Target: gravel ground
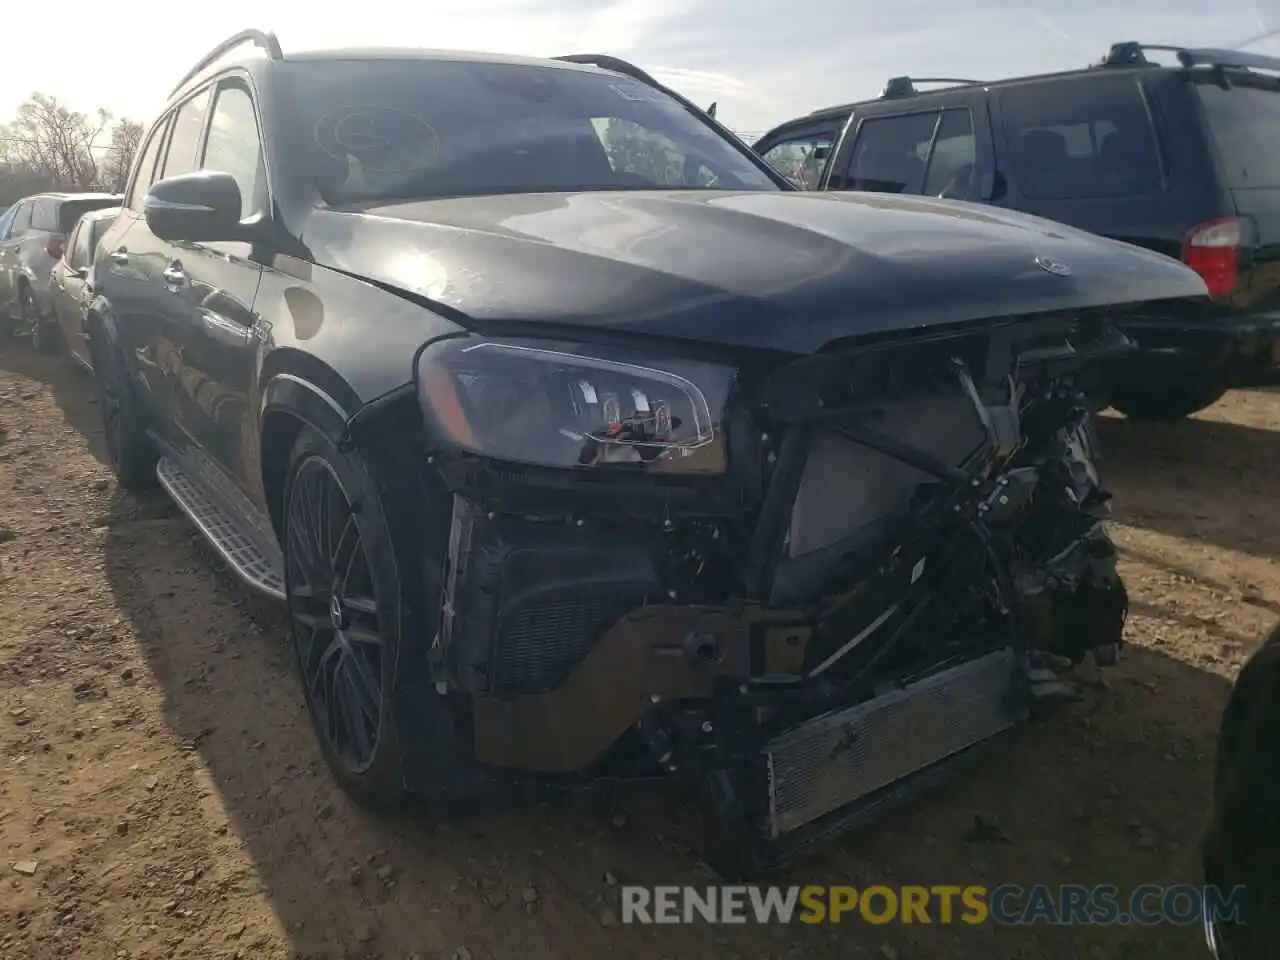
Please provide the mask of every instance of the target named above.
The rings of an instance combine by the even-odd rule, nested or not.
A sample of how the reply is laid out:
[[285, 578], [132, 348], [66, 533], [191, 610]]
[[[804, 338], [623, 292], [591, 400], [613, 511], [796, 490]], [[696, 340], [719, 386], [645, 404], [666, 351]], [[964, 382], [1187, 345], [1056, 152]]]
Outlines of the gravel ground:
[[[843, 924], [833, 927], [623, 927], [618, 922], [616, 882], [706, 883], [706, 873], [680, 838], [683, 814], [668, 796], [645, 790], [579, 797], [449, 829], [418, 820], [381, 822], [353, 808], [327, 779], [313, 744], [278, 609], [245, 593], [162, 493], [138, 497], [119, 493], [105, 464], [90, 381], [58, 361], [7, 348], [0, 362], [0, 592], [0, 956], [98, 958], [564, 958], [955, 958], [1203, 957], [1199, 929], [1172, 927], [1084, 928]], [[792, 868], [790, 881], [866, 884], [1171, 883], [1197, 880], [1195, 845], [1205, 817], [1215, 728], [1232, 676], [1280, 609], [1280, 519], [1265, 488], [1280, 457], [1280, 391], [1237, 391], [1194, 420], [1154, 428], [1104, 416], [1101, 429], [1116, 510], [1114, 526], [1133, 600], [1128, 649], [1104, 682], [1082, 671], [1083, 697], [932, 797]], [[975, 817], [997, 826], [974, 836]]]

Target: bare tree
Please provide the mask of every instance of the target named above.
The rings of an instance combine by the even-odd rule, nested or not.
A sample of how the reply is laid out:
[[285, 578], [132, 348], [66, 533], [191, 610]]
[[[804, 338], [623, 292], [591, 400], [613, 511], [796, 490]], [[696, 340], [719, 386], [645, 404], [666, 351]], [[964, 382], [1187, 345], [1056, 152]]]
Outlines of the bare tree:
[[102, 185], [105, 189], [121, 194], [126, 187], [129, 175], [144, 132], [140, 123], [122, 118], [112, 130], [110, 144], [102, 168]]
[[16, 118], [0, 130], [0, 139], [4, 139], [10, 166], [46, 184], [46, 188], [86, 189], [99, 185], [99, 171], [93, 148], [110, 121], [111, 115], [101, 108], [93, 118], [69, 108], [48, 94], [35, 93], [19, 106]]

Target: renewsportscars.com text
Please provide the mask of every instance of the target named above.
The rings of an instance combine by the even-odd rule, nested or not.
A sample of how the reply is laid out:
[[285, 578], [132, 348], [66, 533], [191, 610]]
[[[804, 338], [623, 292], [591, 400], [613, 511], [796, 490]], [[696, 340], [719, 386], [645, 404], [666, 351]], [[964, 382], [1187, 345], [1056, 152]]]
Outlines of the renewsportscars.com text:
[[1229, 922], [1247, 922], [1247, 892], [1242, 886], [1226, 892], [1215, 887], [1143, 885], [1124, 895], [1115, 885], [1003, 885], [990, 887], [980, 885], [884, 886], [841, 886], [768, 887], [748, 886], [689, 887], [673, 886], [622, 886], [622, 922], [643, 924], [716, 923], [888, 923], [1029, 925], [1114, 925], [1201, 924], [1206, 916]]

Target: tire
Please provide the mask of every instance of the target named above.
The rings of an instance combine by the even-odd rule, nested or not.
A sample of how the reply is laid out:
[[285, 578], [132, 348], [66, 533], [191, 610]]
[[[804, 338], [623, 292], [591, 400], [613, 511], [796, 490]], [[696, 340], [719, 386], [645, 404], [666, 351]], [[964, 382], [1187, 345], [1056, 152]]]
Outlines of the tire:
[[283, 497], [282, 530], [286, 592], [293, 640], [310, 719], [326, 765], [342, 789], [359, 805], [379, 813], [398, 812], [412, 796], [406, 775], [406, 751], [401, 739], [403, 702], [410, 699], [424, 735], [434, 743], [424, 760], [415, 751], [413, 776], [430, 784], [430, 795], [420, 797], [442, 809], [466, 802], [464, 783], [473, 767], [456, 747], [455, 716], [450, 700], [425, 681], [426, 657], [413, 648], [415, 606], [422, 603], [401, 579], [400, 569], [414, 569], [413, 559], [398, 553], [380, 492], [360, 454], [341, 452], [319, 432], [305, 426], [292, 449]]
[[1145, 390], [1138, 388], [1117, 387], [1113, 393], [1111, 405], [1130, 419], [1146, 421], [1170, 421], [1182, 419], [1211, 406], [1224, 396], [1228, 389], [1226, 383], [1217, 380], [1205, 383], [1157, 390]]
[[1219, 931], [1230, 948], [1222, 952], [1223, 960], [1269, 958], [1280, 935], [1280, 884], [1271, 855], [1280, 836], [1280, 816], [1277, 812], [1275, 771], [1280, 767], [1280, 667], [1280, 628], [1274, 628], [1266, 641], [1245, 664], [1238, 676], [1222, 716], [1218, 733], [1213, 786], [1213, 814], [1201, 853], [1205, 881], [1228, 893], [1238, 884], [1249, 888], [1249, 916], [1244, 925], [1226, 924]]
[[47, 354], [56, 353], [60, 344], [57, 338], [57, 331], [43, 321], [31, 287], [23, 281], [18, 287], [19, 324], [22, 330], [30, 332], [33, 348], [39, 352]]
[[125, 377], [123, 363], [118, 348], [96, 336], [91, 342], [98, 405], [103, 421], [105, 443], [109, 462], [121, 488], [128, 490], [150, 489], [158, 484], [155, 473], [157, 453], [146, 433], [144, 417], [134, 389]]

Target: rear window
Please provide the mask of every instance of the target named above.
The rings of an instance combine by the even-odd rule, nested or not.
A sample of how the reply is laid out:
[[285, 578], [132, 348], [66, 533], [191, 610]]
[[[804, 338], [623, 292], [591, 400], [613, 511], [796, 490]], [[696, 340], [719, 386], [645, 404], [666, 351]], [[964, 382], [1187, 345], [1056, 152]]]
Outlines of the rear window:
[[58, 232], [68, 234], [82, 215], [91, 210], [121, 205], [121, 199], [103, 198], [93, 199], [71, 199], [63, 201], [58, 212]]
[[1211, 83], [1197, 83], [1196, 89], [1204, 109], [1210, 133], [1217, 146], [1228, 188], [1280, 187], [1280, 91], [1275, 88], [1235, 85], [1225, 90]]
[[1091, 77], [1086, 82], [1025, 84], [999, 91], [1005, 131], [1020, 192], [1029, 197], [1048, 199], [1114, 198], [1159, 193], [1163, 185], [1155, 134], [1136, 79], [1131, 76]]
[[57, 232], [57, 200], [50, 198], [40, 198], [35, 200], [33, 204], [31, 226], [33, 230], [52, 232]]

